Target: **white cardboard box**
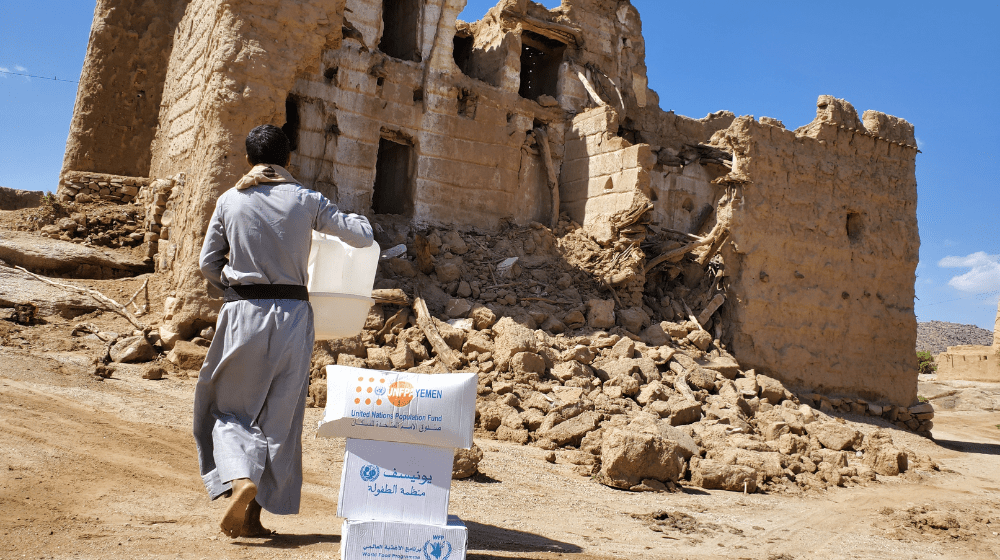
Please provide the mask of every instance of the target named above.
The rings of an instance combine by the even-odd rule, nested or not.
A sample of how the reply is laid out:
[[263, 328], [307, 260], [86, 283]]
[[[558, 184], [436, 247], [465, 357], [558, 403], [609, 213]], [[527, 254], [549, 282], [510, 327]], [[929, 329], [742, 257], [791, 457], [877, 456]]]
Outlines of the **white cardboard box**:
[[438, 374], [431, 375], [371, 370], [342, 366], [326, 366], [328, 395], [325, 417], [319, 424], [318, 435], [326, 437], [339, 437], [407, 443], [450, 448], [470, 448], [473, 442], [477, 382], [479, 377], [474, 373]]
[[457, 516], [449, 516], [447, 525], [440, 526], [378, 521], [365, 521], [345, 520], [342, 528], [341, 549], [341, 560], [465, 560], [467, 551], [467, 529]]
[[354, 520], [369, 520], [392, 521], [438, 525], [446, 525], [454, 454], [454, 449], [388, 442], [348, 439], [342, 473], [337, 516]]

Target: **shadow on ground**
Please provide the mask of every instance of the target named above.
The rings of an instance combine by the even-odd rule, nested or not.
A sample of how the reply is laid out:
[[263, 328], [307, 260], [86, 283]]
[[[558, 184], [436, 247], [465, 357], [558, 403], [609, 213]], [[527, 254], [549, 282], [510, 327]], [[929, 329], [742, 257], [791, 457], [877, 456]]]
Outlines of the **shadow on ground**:
[[955, 451], [966, 453], [973, 453], [987, 455], [1000, 455], [1000, 444], [996, 444], [972, 442], [968, 442], [952, 440], [934, 439], [935, 443], [942, 447]]
[[261, 539], [243, 540], [234, 541], [232, 544], [243, 547], [285, 549], [297, 549], [302, 547], [320, 544], [325, 544], [340, 543], [341, 539], [341, 535], [307, 534], [300, 535], [296, 534], [277, 534], [270, 537]]
[[[489, 551], [526, 552], [575, 553], [579, 553], [584, 550], [577, 545], [558, 541], [530, 533], [463, 520], [468, 529], [468, 550]], [[468, 558], [473, 559], [487, 560], [492, 557], [480, 554], [474, 555], [470, 553]]]

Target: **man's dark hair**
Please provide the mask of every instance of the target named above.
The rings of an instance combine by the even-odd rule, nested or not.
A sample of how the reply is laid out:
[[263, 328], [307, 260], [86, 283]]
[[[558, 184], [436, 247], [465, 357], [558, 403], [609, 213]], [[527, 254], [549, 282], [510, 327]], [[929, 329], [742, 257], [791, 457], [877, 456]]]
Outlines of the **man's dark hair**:
[[248, 157], [252, 165], [265, 164], [283, 166], [287, 165], [290, 153], [290, 142], [283, 130], [276, 126], [268, 124], [256, 127], [247, 135], [245, 144]]

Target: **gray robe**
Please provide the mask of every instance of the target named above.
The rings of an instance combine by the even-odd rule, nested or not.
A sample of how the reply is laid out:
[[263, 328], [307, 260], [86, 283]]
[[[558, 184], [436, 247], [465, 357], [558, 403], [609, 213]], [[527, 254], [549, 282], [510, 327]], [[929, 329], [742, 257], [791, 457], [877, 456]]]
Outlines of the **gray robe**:
[[[260, 299], [225, 303], [220, 312], [214, 338], [200, 373], [195, 395], [193, 428], [198, 451], [201, 477], [212, 500], [230, 489], [233, 479], [248, 478], [258, 485], [257, 503], [273, 514], [295, 514], [299, 509], [302, 480], [301, 443], [305, 400], [308, 392], [310, 360], [314, 341], [313, 313], [309, 302], [284, 299]], [[321, 194], [293, 183], [270, 183], [241, 190], [229, 189], [219, 198], [207, 232], [200, 258], [200, 267], [206, 279], [220, 290], [230, 285], [265, 284], [305, 285], [312, 230], [333, 234], [354, 247], [369, 247], [374, 237], [366, 217], [342, 213]]]

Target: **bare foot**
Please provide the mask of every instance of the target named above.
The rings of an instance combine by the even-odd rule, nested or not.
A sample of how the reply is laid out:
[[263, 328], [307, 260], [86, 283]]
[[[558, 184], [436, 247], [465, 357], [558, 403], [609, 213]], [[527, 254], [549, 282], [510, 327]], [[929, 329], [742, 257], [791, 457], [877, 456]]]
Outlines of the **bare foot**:
[[254, 501], [257, 491], [257, 486], [248, 479], [238, 479], [232, 481], [233, 489], [233, 496], [230, 504], [223, 516], [220, 526], [222, 532], [231, 538], [236, 538], [241, 536], [242, 529], [246, 518], [249, 504]]
[[275, 534], [274, 531], [266, 528], [261, 524], [260, 517], [262, 509], [260, 505], [254, 500], [248, 505], [245, 520], [241, 532], [241, 537], [258, 538], [266, 537]]

